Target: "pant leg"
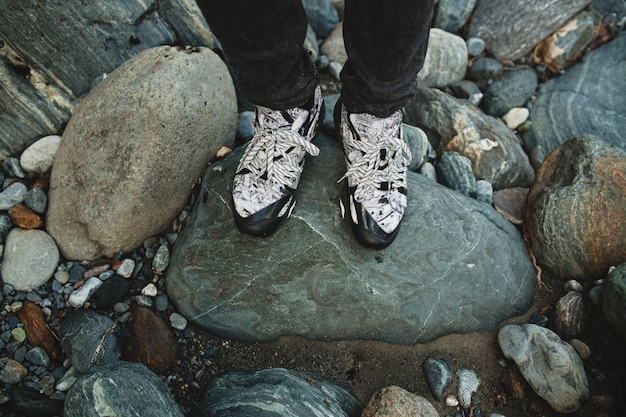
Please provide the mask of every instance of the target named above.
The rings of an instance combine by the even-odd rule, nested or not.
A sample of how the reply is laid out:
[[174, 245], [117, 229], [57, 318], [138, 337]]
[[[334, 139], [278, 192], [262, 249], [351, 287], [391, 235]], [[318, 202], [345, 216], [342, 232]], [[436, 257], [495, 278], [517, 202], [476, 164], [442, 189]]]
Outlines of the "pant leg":
[[349, 112], [366, 112], [384, 118], [407, 105], [417, 90], [417, 74], [423, 65], [426, 52], [434, 5], [434, 0], [346, 0], [343, 31], [348, 59], [341, 74], [342, 86], [342, 101]]
[[303, 48], [307, 27], [307, 18], [300, 0], [197, 0], [198, 5], [206, 19], [212, 31], [221, 44], [227, 62], [237, 74], [237, 83], [240, 93], [253, 103], [277, 110], [283, 110], [303, 105], [313, 94], [320, 80], [315, 67], [308, 52]]

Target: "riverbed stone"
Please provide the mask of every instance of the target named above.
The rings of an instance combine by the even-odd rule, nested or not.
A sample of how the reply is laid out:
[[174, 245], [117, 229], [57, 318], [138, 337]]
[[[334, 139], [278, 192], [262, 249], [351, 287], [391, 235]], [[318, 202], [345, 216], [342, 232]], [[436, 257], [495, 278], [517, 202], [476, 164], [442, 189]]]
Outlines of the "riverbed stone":
[[154, 416], [165, 417], [183, 417], [182, 411], [172, 398], [165, 383], [143, 364], [120, 361], [116, 361], [99, 365], [93, 368], [91, 372], [83, 376], [79, 377], [67, 394], [65, 401], [64, 412], [65, 417], [100, 417], [104, 415], [120, 417]]
[[526, 140], [530, 146], [540, 145], [548, 152], [552, 151], [560, 144], [576, 136], [592, 134], [626, 151], [626, 139], [624, 135], [626, 128], [626, 95], [622, 93], [626, 88], [626, 67], [623, 63], [625, 58], [626, 44], [626, 33], [623, 33], [615, 39], [586, 54], [581, 63], [574, 65], [562, 75], [551, 80], [542, 85], [537, 94], [537, 99], [531, 111], [532, 126]]
[[439, 417], [439, 414], [433, 405], [424, 397], [417, 395], [397, 386], [390, 386], [384, 388], [376, 393], [372, 397], [360, 417], [407, 417], [411, 416], [428, 417]]
[[230, 200], [232, 178], [242, 152], [239, 148], [207, 171], [198, 200], [189, 222], [174, 246], [170, 265], [165, 274], [167, 293], [179, 312], [196, 325], [223, 337], [257, 341], [269, 341], [290, 333], [317, 340], [372, 339], [405, 344], [426, 342], [444, 334], [492, 328], [504, 318], [524, 312], [531, 305], [535, 283], [535, 271], [522, 238], [516, 229], [490, 207], [440, 185], [416, 173], [408, 172], [409, 206], [396, 241], [388, 249], [376, 251], [362, 247], [354, 239], [337, 205], [342, 185], [335, 183], [346, 171], [339, 141], [318, 133], [316, 143], [321, 149], [320, 155], [308, 161], [298, 189], [299, 200], [291, 216], [275, 235], [265, 239], [253, 238], [238, 232], [233, 223]]
[[423, 129], [439, 155], [447, 151], [456, 152], [472, 160], [472, 169], [477, 180], [486, 180], [492, 183], [494, 190], [515, 187], [529, 187], [534, 179], [534, 172], [518, 138], [500, 119], [487, 115], [481, 110], [465, 101], [457, 99], [433, 88], [419, 88], [416, 95], [404, 110], [405, 122], [419, 127]]
[[558, 147], [546, 158], [537, 174], [537, 179], [530, 189], [527, 199], [526, 223], [532, 249], [540, 266], [556, 276], [564, 279], [575, 279], [588, 282], [605, 277], [610, 267], [626, 262], [626, 169], [626, 152], [591, 135], [586, 135], [573, 138]]
[[[57, 242], [62, 253], [69, 259], [93, 259], [103, 255], [110, 256], [119, 251], [126, 252], [138, 247], [148, 237], [158, 234], [171, 224], [187, 201], [192, 189], [210, 159], [221, 145], [234, 139], [237, 116], [235, 90], [226, 65], [214, 52], [205, 48], [180, 48], [164, 46], [150, 49], [132, 58], [97, 85], [76, 109], [65, 131], [52, 169], [47, 218], [47, 229]], [[199, 73], [203, 74], [203, 82], [196, 82]]]
[[546, 328], [532, 324], [524, 325], [506, 325], [498, 333], [498, 342], [505, 356], [514, 361], [524, 377], [538, 395], [546, 400], [554, 410], [563, 413], [572, 413], [579, 409], [585, 402], [589, 396], [589, 390], [588, 381], [582, 361], [572, 346], [560, 339], [558, 335]]
[[548, 0], [540, 2], [509, 2], [506, 7], [502, 7], [500, 0], [480, 0], [475, 8], [469, 28], [468, 35], [481, 38], [486, 41], [487, 48], [496, 58], [502, 61], [518, 59], [530, 52], [536, 44], [558, 29], [572, 17], [591, 3], [591, 0], [573, 0], [565, 2], [558, 0]]
[[201, 400], [189, 417], [244, 417], [248, 416], [263, 417], [295, 417], [308, 416], [331, 417], [360, 417], [361, 406], [350, 388], [330, 379], [308, 372], [278, 368], [261, 370], [254, 372], [230, 371], [211, 379]]
[[4, 250], [4, 258], [1, 265], [1, 273], [3, 282], [12, 285], [17, 291], [30, 291], [47, 282], [54, 273], [60, 258], [59, 250], [51, 236], [43, 230], [14, 228], [9, 233], [6, 239]]
[[497, 117], [503, 117], [511, 108], [525, 105], [528, 100], [535, 91], [538, 85], [538, 79], [534, 70], [527, 68], [522, 68], [505, 72], [500, 78], [488, 86], [481, 102], [480, 106], [487, 114]]
[[468, 54], [466, 42], [461, 37], [437, 28], [432, 28], [430, 32], [428, 48], [423, 67], [417, 77], [419, 84], [424, 86], [441, 88], [462, 80], [465, 76], [468, 60]]

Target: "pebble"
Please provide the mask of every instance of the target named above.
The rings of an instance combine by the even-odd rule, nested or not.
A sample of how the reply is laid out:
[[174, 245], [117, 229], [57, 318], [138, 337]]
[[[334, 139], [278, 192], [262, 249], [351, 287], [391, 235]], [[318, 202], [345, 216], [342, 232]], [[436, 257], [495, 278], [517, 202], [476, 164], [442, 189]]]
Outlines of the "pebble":
[[36, 213], [40, 214], [44, 214], [46, 211], [48, 202], [46, 192], [40, 187], [33, 187], [25, 193], [23, 201], [26, 206]]
[[20, 157], [19, 161], [22, 168], [30, 174], [45, 173], [51, 168], [61, 140], [61, 136], [57, 135], [50, 135], [41, 138], [26, 148]]
[[0, 381], [9, 384], [16, 384], [20, 382], [28, 373], [27, 368], [17, 361], [6, 357], [3, 369], [0, 372]]
[[456, 373], [458, 382], [458, 396], [460, 405], [464, 408], [469, 408], [472, 402], [472, 397], [473, 393], [477, 390], [480, 383], [480, 379], [474, 371], [467, 369], [460, 368], [462, 369], [458, 369]]
[[35, 347], [26, 353], [25, 359], [31, 363], [37, 365], [46, 367], [50, 364], [50, 359], [48, 355], [44, 349], [40, 347]]
[[71, 267], [69, 271], [69, 282], [73, 283], [77, 283], [83, 279], [83, 275], [85, 272], [85, 268], [81, 265], [78, 263], [74, 263]]
[[175, 312], [170, 315], [169, 319], [171, 326], [175, 329], [182, 331], [186, 329], [188, 323], [187, 319], [180, 314]]
[[485, 42], [483, 39], [475, 37], [471, 37], [467, 39], [466, 43], [469, 55], [473, 57], [477, 56], [483, 53], [486, 47]]
[[13, 286], [17, 291], [30, 291], [45, 283], [53, 274], [59, 262], [60, 257], [58, 248], [50, 235], [42, 230], [27, 230], [16, 228], [8, 233], [2, 266], [2, 279]]
[[24, 229], [36, 229], [42, 226], [43, 222], [40, 216], [26, 206], [20, 203], [18, 203], [12, 207], [8, 210], [8, 214], [13, 224], [18, 227]]
[[118, 275], [122, 276], [125, 278], [130, 278], [132, 275], [135, 268], [135, 261], [129, 258], [125, 258], [121, 263], [115, 271]]
[[580, 292], [571, 291], [559, 299], [555, 306], [552, 316], [552, 325], [553, 329], [562, 339], [567, 340], [577, 337], [583, 332], [587, 319], [587, 313], [583, 296]]
[[137, 295], [135, 298], [135, 300], [139, 306], [148, 307], [152, 307], [153, 303], [152, 299], [146, 296], [142, 295]]
[[59, 380], [55, 387], [55, 389], [59, 391], [64, 392], [68, 391], [77, 379], [75, 368], [71, 366], [67, 371]]
[[97, 290], [103, 283], [99, 278], [95, 277], [91, 277], [79, 288], [71, 293], [69, 300], [70, 305], [75, 308], [81, 308]]
[[331, 61], [328, 68], [330, 73], [335, 79], [339, 81], [340, 79], [340, 75], [343, 68], [343, 64], [339, 63], [340, 62]]
[[482, 57], [475, 60], [472, 65], [467, 74], [467, 78], [474, 81], [483, 80], [487, 80], [495, 78], [502, 70], [502, 66], [499, 61], [493, 58]]
[[476, 180], [476, 199], [481, 202], [490, 205], [492, 204], [493, 195], [494, 191], [491, 182], [484, 180]]
[[564, 286], [564, 290], [567, 291], [571, 291], [582, 292], [584, 288], [582, 284], [577, 281], [572, 279], [565, 282]]
[[253, 126], [255, 117], [255, 113], [252, 111], [245, 111], [239, 114], [237, 122], [236, 134], [235, 139], [240, 143], [244, 143], [250, 140], [254, 134], [254, 128]]
[[570, 345], [572, 345], [582, 360], [584, 360], [588, 359], [591, 355], [591, 351], [589, 347], [586, 343], [581, 340], [577, 339], [573, 339], [569, 341]]
[[95, 266], [87, 270], [83, 273], [83, 278], [88, 279], [86, 278], [96, 277], [109, 270], [111, 265], [105, 264], [101, 265]]
[[511, 130], [515, 130], [527, 121], [530, 115], [529, 109], [522, 107], [514, 107], [509, 110], [502, 118], [505, 123]]
[[453, 395], [448, 395], [445, 400], [445, 402], [446, 406], [451, 407], [457, 407], [459, 404], [459, 402], [457, 398]]
[[155, 284], [153, 283], [148, 283], [141, 291], [142, 295], [149, 297], [154, 297], [158, 294], [158, 290]]
[[169, 302], [168, 297], [165, 293], [160, 295], [156, 296], [154, 300], [155, 308], [157, 312], [161, 312], [166, 311], [169, 306]]
[[7, 210], [17, 204], [22, 202], [27, 191], [28, 191], [27, 186], [20, 182], [15, 182], [7, 187], [7, 188], [0, 193], [0, 210]]
[[443, 359], [434, 357], [429, 357], [422, 363], [422, 368], [428, 385], [434, 397], [438, 401], [440, 401], [445, 391], [452, 381], [452, 377], [453, 373], [451, 365]]
[[428, 162], [427, 162], [422, 165], [422, 166], [419, 171], [420, 174], [423, 175], [433, 181], [437, 182], [437, 178], [436, 169], [432, 163]]
[[116, 313], [121, 314], [122, 314], [126, 312], [130, 309], [130, 305], [126, 303], [122, 302], [117, 302], [113, 307], [113, 309]]
[[169, 265], [169, 261], [170, 253], [167, 245], [162, 244], [159, 247], [153, 259], [152, 264], [152, 269], [155, 274], [162, 274]]
[[26, 174], [22, 168], [18, 159], [13, 157], [9, 157], [4, 160], [2, 164], [3, 170], [8, 174], [13, 177], [22, 178], [20, 179], [26, 178]]
[[3, 214], [1, 215], [0, 216], [0, 242], [4, 242], [5, 239], [12, 227], [12, 223], [8, 215], [4, 214]]
[[19, 342], [22, 343], [26, 340], [26, 333], [24, 329], [20, 327], [18, 327], [11, 330], [11, 334], [14, 339]]

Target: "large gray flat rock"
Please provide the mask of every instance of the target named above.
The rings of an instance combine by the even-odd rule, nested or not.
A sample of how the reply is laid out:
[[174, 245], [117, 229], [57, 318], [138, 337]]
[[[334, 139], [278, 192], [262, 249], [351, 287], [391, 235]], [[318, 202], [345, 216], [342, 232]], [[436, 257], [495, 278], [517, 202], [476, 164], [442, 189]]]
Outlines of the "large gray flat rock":
[[348, 225], [341, 218], [338, 204], [340, 185], [336, 183], [345, 170], [339, 142], [320, 133], [315, 141], [321, 149], [320, 156], [308, 160], [299, 188], [299, 199], [291, 217], [275, 235], [266, 239], [252, 238], [237, 232], [232, 219], [229, 187], [242, 150], [236, 151], [223, 161], [210, 167], [204, 179], [200, 196], [189, 223], [174, 247], [166, 279], [167, 291], [179, 311], [200, 327], [224, 337], [253, 341], [269, 341], [288, 334], [323, 340], [354, 339], [372, 339], [402, 344], [425, 342], [449, 333], [491, 329], [503, 319], [523, 312], [531, 305], [535, 282], [535, 273], [522, 238], [516, 229], [490, 207], [437, 184], [417, 174], [409, 173], [409, 208], [396, 241], [388, 249], [377, 251], [363, 248], [353, 239]]

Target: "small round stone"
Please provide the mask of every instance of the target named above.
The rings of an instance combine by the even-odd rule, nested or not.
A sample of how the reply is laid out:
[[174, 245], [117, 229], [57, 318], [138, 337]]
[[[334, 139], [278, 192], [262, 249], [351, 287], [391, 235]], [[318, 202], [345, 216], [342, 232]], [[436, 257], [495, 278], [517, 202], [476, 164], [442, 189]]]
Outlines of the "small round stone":
[[186, 329], [188, 323], [186, 318], [181, 315], [178, 313], [172, 313], [169, 318], [170, 323], [174, 329], [181, 330], [181, 331]]
[[49, 135], [41, 138], [25, 149], [20, 158], [20, 163], [24, 170], [30, 174], [43, 173], [47, 172], [52, 166], [53, 162], [61, 141], [61, 136], [55, 135]]
[[158, 290], [154, 283], [148, 283], [141, 291], [141, 293], [145, 296], [150, 297], [154, 297], [158, 294]]
[[35, 347], [27, 352], [25, 359], [31, 363], [35, 365], [44, 366], [48, 366], [50, 359], [48, 355], [45, 350], [40, 347]]
[[25, 205], [33, 211], [39, 214], [42, 214], [46, 212], [48, 202], [46, 193], [42, 188], [38, 187], [34, 187], [29, 190], [25, 193], [23, 201]]
[[0, 193], [0, 210], [7, 210], [19, 203], [23, 201], [24, 197], [28, 190], [26, 186], [20, 182], [14, 182], [1, 192]]
[[134, 260], [129, 258], [125, 258], [115, 272], [119, 275], [123, 276], [125, 278], [130, 278], [135, 268], [135, 264], [136, 264]]
[[153, 302], [152, 299], [146, 296], [142, 295], [139, 295], [135, 297], [135, 299], [138, 305], [145, 307], [152, 307]]
[[469, 55], [473, 57], [477, 56], [483, 53], [485, 49], [486, 45], [485, 46], [485, 41], [480, 38], [475, 37], [471, 37], [467, 39], [466, 43]]
[[19, 342], [22, 343], [26, 340], [26, 333], [24, 329], [25, 328], [18, 327], [11, 330], [11, 334], [14, 339]]
[[576, 280], [571, 279], [573, 280], [568, 280], [564, 285], [564, 290], [567, 291], [572, 291], [581, 292], [583, 289], [583, 285]]
[[588, 345], [582, 341], [578, 339], [573, 339], [569, 342], [571, 346], [572, 345], [581, 359], [583, 360], [588, 359], [591, 355], [591, 351]]

